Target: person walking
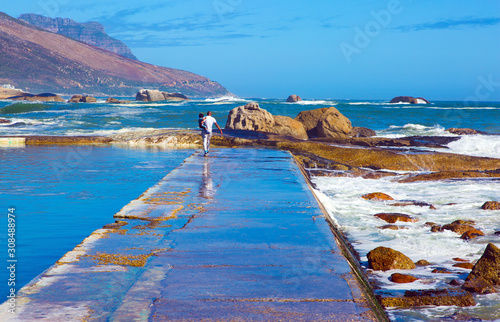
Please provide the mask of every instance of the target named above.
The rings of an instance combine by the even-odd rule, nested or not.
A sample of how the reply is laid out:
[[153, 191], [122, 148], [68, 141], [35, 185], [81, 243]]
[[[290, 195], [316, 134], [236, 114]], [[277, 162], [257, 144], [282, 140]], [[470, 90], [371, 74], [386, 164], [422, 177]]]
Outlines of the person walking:
[[202, 134], [203, 144], [205, 156], [209, 155], [210, 142], [212, 135], [212, 128], [215, 123], [216, 127], [220, 130], [221, 136], [223, 136], [223, 134], [222, 130], [217, 123], [216, 119], [212, 116], [212, 112], [208, 111], [202, 122], [202, 124], [205, 128], [202, 130]]

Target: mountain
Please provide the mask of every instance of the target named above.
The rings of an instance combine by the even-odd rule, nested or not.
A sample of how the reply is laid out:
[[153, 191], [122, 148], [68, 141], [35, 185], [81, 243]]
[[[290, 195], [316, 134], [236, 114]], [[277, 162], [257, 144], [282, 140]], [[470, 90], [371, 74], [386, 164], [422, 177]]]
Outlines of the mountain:
[[71, 19], [64, 18], [51, 18], [35, 14], [22, 14], [19, 19], [42, 29], [57, 33], [88, 44], [93, 45], [131, 59], [137, 60], [128, 47], [121, 41], [113, 38], [106, 34], [103, 25], [97, 22], [79, 23]]
[[153, 65], [127, 58], [97, 47], [74, 40], [62, 35], [43, 30], [0, 12], [0, 84], [10, 84], [29, 92], [52, 92], [64, 94], [82, 93], [96, 95], [130, 96], [134, 95], [142, 88], [156, 89], [167, 92], [179, 92], [190, 97], [211, 97], [231, 94], [217, 82], [212, 81], [207, 78], [190, 72]]

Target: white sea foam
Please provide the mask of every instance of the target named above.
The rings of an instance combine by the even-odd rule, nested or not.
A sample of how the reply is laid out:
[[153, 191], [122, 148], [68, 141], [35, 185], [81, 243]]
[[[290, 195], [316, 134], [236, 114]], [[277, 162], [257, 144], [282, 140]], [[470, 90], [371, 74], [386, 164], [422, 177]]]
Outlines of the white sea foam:
[[427, 126], [419, 124], [414, 124], [410, 123], [402, 126], [391, 125], [388, 129], [376, 131], [377, 136], [391, 138], [397, 138], [409, 136], [455, 136], [455, 135], [445, 131], [445, 128], [439, 125], [431, 126]]
[[301, 100], [303, 101], [294, 102], [290, 104], [307, 105], [334, 105], [338, 103], [336, 101], [318, 100]]
[[224, 96], [220, 97], [214, 98], [209, 98], [201, 101], [201, 102], [216, 103], [225, 102], [229, 103], [238, 102], [248, 102], [250, 101], [234, 96]]
[[462, 136], [459, 140], [449, 143], [448, 146], [450, 150], [446, 152], [476, 156], [487, 157], [500, 158], [500, 136], [494, 135], [469, 135], [465, 136]]
[[[379, 246], [389, 247], [402, 252], [415, 261], [423, 259], [436, 264], [429, 267], [419, 268], [410, 272], [420, 278], [420, 282], [399, 285], [389, 282], [388, 277], [397, 270], [382, 272], [375, 272], [375, 276], [384, 287], [391, 290], [402, 289], [436, 288], [444, 286], [449, 280], [467, 272], [452, 266], [455, 262], [451, 258], [458, 257], [473, 261], [479, 258], [487, 242], [494, 240], [498, 243], [498, 237], [492, 236], [493, 232], [500, 229], [500, 216], [494, 215], [492, 211], [482, 211], [480, 207], [485, 201], [499, 199], [500, 182], [493, 180], [426, 182], [401, 184], [387, 179], [374, 180], [358, 178], [343, 178], [317, 177], [312, 179], [319, 190], [317, 194], [331, 215], [347, 235], [356, 250], [360, 253], [362, 262], [367, 263], [366, 253]], [[487, 236], [478, 238], [468, 242], [461, 240], [459, 235], [450, 231], [431, 233], [429, 227], [424, 226], [424, 222], [433, 222], [442, 225], [459, 219], [476, 221], [475, 227], [483, 231]], [[428, 207], [411, 206], [405, 207], [394, 207], [384, 202], [367, 201], [360, 197], [364, 194], [378, 191], [387, 193], [397, 200], [418, 200], [434, 204], [437, 209], [433, 210]], [[373, 215], [382, 212], [398, 212], [407, 214], [418, 219], [418, 223], [396, 223], [407, 228], [403, 230], [382, 230], [376, 227], [388, 224]], [[434, 274], [430, 272], [437, 267], [445, 267], [457, 273], [454, 274]]]

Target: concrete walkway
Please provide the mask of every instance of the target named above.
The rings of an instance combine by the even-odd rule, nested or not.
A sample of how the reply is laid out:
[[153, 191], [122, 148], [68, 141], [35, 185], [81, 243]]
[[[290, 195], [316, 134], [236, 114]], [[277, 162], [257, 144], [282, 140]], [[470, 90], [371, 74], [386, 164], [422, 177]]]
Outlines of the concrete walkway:
[[376, 320], [348, 264], [335, 242], [333, 234], [303, 176], [288, 152], [260, 149], [220, 149], [212, 152], [207, 159], [197, 152], [140, 197], [123, 208], [115, 217], [120, 223], [96, 231], [18, 294], [16, 315], [7, 314], [7, 302], [1, 306], [0, 321], [30, 321], [42, 318], [57, 321], [125, 321], [142, 320], [165, 321], [365, 321]]

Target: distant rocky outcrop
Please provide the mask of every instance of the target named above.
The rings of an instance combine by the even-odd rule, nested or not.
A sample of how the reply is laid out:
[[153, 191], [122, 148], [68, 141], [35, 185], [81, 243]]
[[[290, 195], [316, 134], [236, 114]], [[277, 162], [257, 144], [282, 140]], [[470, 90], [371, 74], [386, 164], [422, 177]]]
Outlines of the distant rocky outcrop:
[[7, 98], [10, 100], [23, 101], [39, 101], [46, 102], [50, 101], [61, 102], [66, 102], [63, 98], [58, 95], [50, 93], [46, 93], [38, 94], [37, 95], [26, 93], [24, 93], [21, 95]]
[[156, 101], [166, 101], [164, 100], [173, 101], [182, 101], [189, 100], [189, 98], [182, 94], [178, 93], [168, 93], [157, 90], [142, 89], [137, 93], [136, 98], [136, 100], [141, 101], [155, 102]]
[[500, 286], [500, 249], [492, 243], [489, 243], [486, 248], [482, 256], [474, 266], [471, 272], [467, 277], [463, 288], [467, 290], [479, 293], [486, 293], [497, 292], [493, 286]]
[[0, 117], [0, 124], [10, 124], [11, 122], [12, 121], [5, 119], [1, 119]]
[[444, 130], [447, 132], [458, 135], [471, 135], [482, 134], [486, 134], [485, 132], [479, 131], [473, 129], [465, 128], [451, 128]]
[[113, 38], [106, 34], [105, 30], [103, 25], [95, 21], [83, 23], [77, 22], [71, 19], [63, 18], [51, 18], [35, 14], [22, 14], [19, 19], [37, 27], [52, 32], [66, 36], [71, 38], [109, 51], [131, 59], [137, 60], [128, 47], [121, 41]]
[[394, 98], [389, 102], [392, 103], [401, 103], [420, 104], [430, 104], [430, 102], [424, 98], [420, 97], [414, 98], [416, 97], [406, 96], [399, 96]]
[[293, 94], [288, 97], [286, 101], [289, 102], [297, 102], [302, 101], [302, 98], [300, 96]]
[[131, 102], [132, 101], [126, 100], [121, 100], [111, 97], [106, 100], [106, 103], [117, 104], [130, 104]]
[[402, 253], [393, 249], [385, 247], [377, 247], [369, 252], [367, 255], [368, 259], [369, 268], [375, 270], [380, 270], [385, 271], [393, 269], [413, 269], [417, 267], [414, 262]]
[[153, 88], [167, 92], [179, 92], [192, 97], [211, 97], [231, 95], [225, 88], [205, 77], [185, 71], [157, 66], [130, 59], [62, 35], [46, 31], [0, 12], [0, 84], [10, 84], [26, 92], [51, 92], [65, 94], [80, 93], [84, 92], [94, 96], [133, 96], [142, 88]]
[[351, 131], [352, 127], [350, 120], [339, 112], [334, 106], [329, 108], [324, 108], [300, 112], [295, 119], [303, 124], [309, 137], [319, 137], [339, 139], [346, 138]]
[[301, 139], [307, 139], [308, 137], [302, 123], [285, 116], [274, 116], [266, 110], [261, 108], [258, 103], [249, 103], [244, 106], [240, 106], [233, 109], [229, 112], [228, 118], [226, 124], [226, 129], [246, 130], [267, 132], [290, 136]]
[[97, 102], [97, 99], [93, 97], [89, 96], [77, 95], [73, 95], [68, 102], [71, 103], [93, 103]]
[[21, 96], [24, 92], [20, 90], [7, 88], [3, 87], [0, 87], [0, 99], [6, 99], [10, 97], [12, 97]]

